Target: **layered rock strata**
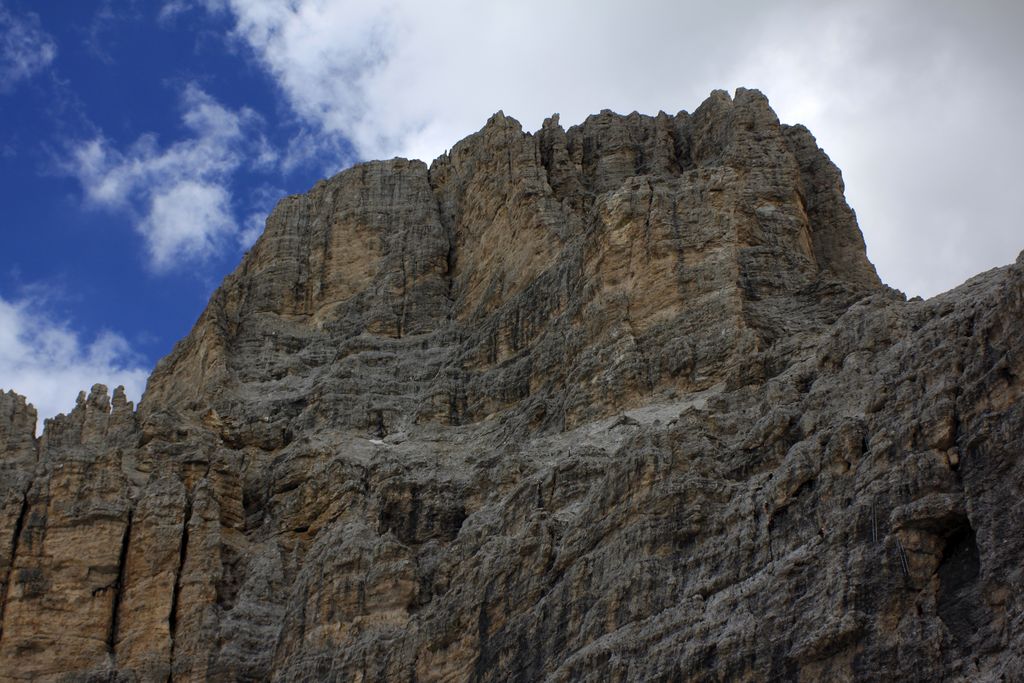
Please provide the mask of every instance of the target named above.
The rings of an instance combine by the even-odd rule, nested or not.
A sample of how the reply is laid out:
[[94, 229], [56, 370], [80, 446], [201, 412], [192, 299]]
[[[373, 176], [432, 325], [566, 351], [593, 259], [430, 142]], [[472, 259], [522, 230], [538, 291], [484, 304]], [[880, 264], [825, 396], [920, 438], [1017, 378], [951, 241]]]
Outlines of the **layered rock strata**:
[[645, 116], [603, 112], [565, 131], [554, 116], [532, 135], [501, 113], [431, 165], [399, 159], [358, 165], [277, 206], [258, 242], [215, 294], [192, 331], [154, 371], [139, 409], [99, 385], [34, 438], [35, 411], [13, 392], [0, 397], [0, 680], [351, 680], [368, 681], [1013, 680], [1024, 675], [1024, 609], [1019, 598], [1024, 520], [1024, 258], [928, 301], [909, 300], [878, 282], [838, 172], [805, 128], [782, 126], [760, 92], [715, 93], [692, 114]]

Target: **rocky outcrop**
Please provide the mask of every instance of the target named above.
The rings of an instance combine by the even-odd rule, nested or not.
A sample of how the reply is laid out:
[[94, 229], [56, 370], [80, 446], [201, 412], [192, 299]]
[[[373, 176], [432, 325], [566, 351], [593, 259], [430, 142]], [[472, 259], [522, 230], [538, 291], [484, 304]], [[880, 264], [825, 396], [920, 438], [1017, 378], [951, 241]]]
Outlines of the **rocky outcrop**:
[[35, 412], [13, 393], [0, 396], [0, 676], [10, 680], [837, 680], [1013, 680], [1024, 672], [1020, 576], [1024, 434], [1024, 257], [930, 301], [910, 301], [878, 282], [836, 170], [805, 128], [781, 126], [760, 92], [715, 93], [692, 114], [645, 116], [603, 112], [565, 131], [554, 116], [532, 135], [501, 113], [430, 166], [400, 159], [359, 165], [277, 205], [260, 240], [218, 290], [191, 333], [156, 367], [138, 410], [100, 385], [34, 439]]

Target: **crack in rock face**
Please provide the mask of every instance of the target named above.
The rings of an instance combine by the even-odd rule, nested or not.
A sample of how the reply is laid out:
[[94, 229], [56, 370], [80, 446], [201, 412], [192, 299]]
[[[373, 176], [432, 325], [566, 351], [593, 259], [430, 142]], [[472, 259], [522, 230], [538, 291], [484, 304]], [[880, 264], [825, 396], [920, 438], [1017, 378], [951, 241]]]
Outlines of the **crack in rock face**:
[[836, 168], [803, 126], [782, 126], [759, 91], [715, 92], [692, 113], [622, 116], [605, 110], [566, 130], [554, 116], [532, 135], [501, 112], [430, 165], [402, 159], [362, 163], [277, 204], [260, 239], [212, 297], [190, 334], [155, 368], [139, 408], [99, 384], [35, 438], [36, 411], [12, 391], [0, 396], [0, 680], [345, 680], [378, 681], [1018, 680], [1024, 677], [1024, 608], [1018, 596], [1024, 555], [1024, 256], [929, 301], [910, 300], [878, 281]]

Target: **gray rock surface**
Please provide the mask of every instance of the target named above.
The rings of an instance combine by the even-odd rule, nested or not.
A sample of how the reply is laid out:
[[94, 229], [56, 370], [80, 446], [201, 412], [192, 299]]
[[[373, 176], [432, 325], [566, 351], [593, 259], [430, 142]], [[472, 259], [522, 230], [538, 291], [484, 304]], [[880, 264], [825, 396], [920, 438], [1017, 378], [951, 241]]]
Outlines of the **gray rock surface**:
[[154, 371], [138, 410], [100, 385], [34, 439], [35, 411], [14, 393], [0, 394], [0, 677], [4, 680], [355, 680], [362, 681], [1015, 680], [1024, 676], [1022, 577], [1024, 503], [1024, 257], [928, 301], [911, 301], [878, 282], [836, 169], [805, 128], [781, 126], [760, 92], [739, 89], [734, 98], [718, 90], [692, 114], [645, 116], [603, 112], [565, 131], [554, 116], [532, 136], [501, 112], [431, 165], [399, 159], [361, 164], [277, 205], [263, 235], [213, 297], [192, 331]]

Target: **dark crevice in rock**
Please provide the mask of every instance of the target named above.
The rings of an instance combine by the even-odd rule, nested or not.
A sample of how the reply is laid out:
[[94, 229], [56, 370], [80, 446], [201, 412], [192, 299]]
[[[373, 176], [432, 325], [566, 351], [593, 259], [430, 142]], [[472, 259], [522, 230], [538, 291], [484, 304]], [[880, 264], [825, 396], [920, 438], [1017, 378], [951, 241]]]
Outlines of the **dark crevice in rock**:
[[378, 438], [383, 438], [388, 435], [383, 410], [378, 409], [371, 412], [371, 428], [374, 434]]
[[396, 316], [396, 338], [401, 339], [405, 330], [408, 300], [408, 291], [407, 256], [405, 245], [403, 243], [402, 252], [399, 259], [400, 267], [401, 280], [400, 284], [401, 288], [401, 297], [399, 309]]
[[191, 520], [193, 507], [192, 499], [188, 498], [184, 512], [182, 531], [179, 547], [179, 555], [168, 618], [168, 629], [170, 638], [168, 683], [173, 680], [174, 662], [178, 620], [179, 598], [180, 598], [182, 577], [187, 557], [189, 537], [189, 528]]
[[[226, 544], [221, 547], [221, 562], [222, 568], [221, 577], [216, 586], [216, 601], [221, 610], [230, 611], [235, 607], [239, 592], [245, 577], [244, 572], [246, 568], [243, 556], [234, 548]], [[308, 533], [309, 525], [300, 525], [292, 531], [297, 534]]]
[[984, 601], [979, 588], [980, 564], [980, 555], [974, 530], [965, 519], [963, 524], [957, 527], [946, 541], [938, 568], [939, 586], [937, 597], [937, 613], [961, 649], [966, 649], [980, 627], [987, 621]]
[[877, 508], [874, 502], [871, 503], [871, 538], [872, 544], [877, 544], [879, 539], [878, 530], [878, 523]]
[[484, 599], [480, 602], [477, 620], [477, 655], [474, 665], [472, 681], [486, 680], [488, 672], [492, 669], [492, 656], [488, 641], [490, 636], [491, 622], [488, 607], [493, 591], [493, 583], [489, 583], [484, 592]]
[[448, 422], [450, 426], [457, 426], [461, 425], [466, 414], [468, 399], [466, 391], [466, 380], [463, 373], [456, 372], [450, 381], [450, 385], [448, 391]]
[[910, 576], [910, 572], [907, 555], [901, 539], [896, 538], [895, 545], [896, 543], [896, 552], [902, 574], [905, 580], [909, 580]]
[[446, 259], [445, 269], [447, 292], [450, 308], [448, 317], [450, 321], [454, 309], [451, 306], [453, 299], [454, 275], [453, 275], [456, 264], [456, 250], [454, 238], [450, 236]]
[[22, 493], [22, 500], [18, 516], [16, 520], [15, 526], [9, 552], [9, 563], [7, 575], [3, 588], [3, 592], [0, 596], [0, 640], [2, 640], [3, 634], [4, 618], [7, 602], [7, 598], [11, 581], [12, 581], [19, 543], [25, 519], [29, 506], [28, 502], [27, 491]]
[[134, 513], [130, 511], [127, 520], [121, 543], [118, 564], [118, 575], [114, 585], [115, 593], [112, 603], [110, 623], [107, 641], [107, 648], [109, 653], [116, 656], [116, 648], [119, 624], [119, 613], [125, 585], [127, 560]]

